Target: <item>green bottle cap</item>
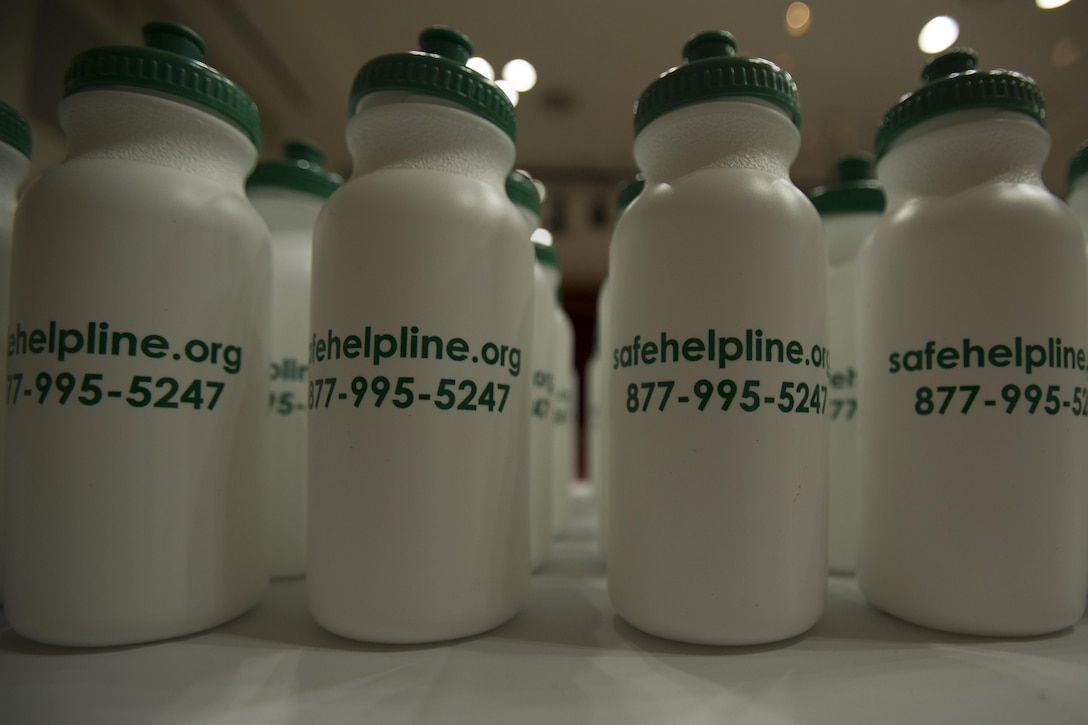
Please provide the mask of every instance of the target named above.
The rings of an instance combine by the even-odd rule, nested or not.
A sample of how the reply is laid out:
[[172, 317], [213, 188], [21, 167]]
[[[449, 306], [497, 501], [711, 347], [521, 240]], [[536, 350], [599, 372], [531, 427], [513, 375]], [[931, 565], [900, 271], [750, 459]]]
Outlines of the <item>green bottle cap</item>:
[[554, 246], [533, 242], [536, 259], [543, 265], [560, 271], [560, 262], [558, 253]]
[[1071, 193], [1081, 178], [1088, 174], [1088, 142], [1084, 142], [1074, 154], [1070, 163], [1068, 175], [1068, 191]]
[[8, 144], [20, 152], [29, 159], [32, 151], [32, 138], [30, 126], [23, 116], [7, 103], [0, 101], [0, 142]]
[[818, 187], [811, 192], [810, 197], [821, 216], [842, 213], [851, 213], [882, 212], [885, 207], [885, 197], [882, 186], [874, 179], [874, 158], [868, 154], [859, 153], [842, 157], [836, 164], [836, 182], [827, 186]]
[[468, 37], [454, 29], [442, 26], [431, 26], [420, 33], [419, 42], [421, 50], [380, 56], [365, 64], [356, 76], [350, 96], [349, 115], [354, 115], [359, 100], [371, 93], [394, 90], [419, 92], [453, 101], [497, 126], [513, 140], [516, 136], [516, 120], [514, 106], [504, 92], [494, 83], [464, 64], [473, 55], [473, 46]]
[[539, 217], [541, 209], [541, 204], [538, 191], [530, 176], [521, 170], [515, 170], [508, 175], [505, 185], [507, 195], [512, 202], [528, 210]]
[[323, 151], [315, 142], [303, 139], [287, 140], [283, 145], [284, 159], [260, 161], [247, 181], [247, 188], [274, 186], [285, 188], [325, 198], [329, 197], [343, 182], [342, 176], [326, 170], [321, 165], [326, 157]]
[[638, 196], [643, 191], [645, 184], [645, 177], [643, 173], [639, 172], [621, 184], [617, 193], [616, 210], [616, 215], [617, 219], [622, 216], [628, 207]]
[[1047, 125], [1044, 99], [1033, 79], [1015, 71], [998, 69], [987, 71], [977, 71], [978, 56], [972, 49], [956, 48], [934, 58], [927, 63], [921, 75], [924, 86], [903, 96], [893, 108], [888, 111], [879, 124], [875, 142], [875, 152], [878, 159], [885, 154], [890, 144], [904, 132], [920, 123], [946, 113], [975, 108], [993, 108], [1020, 112], [1036, 120], [1045, 129]]
[[665, 72], [646, 89], [635, 106], [634, 127], [636, 136], [652, 121], [667, 112], [691, 103], [730, 97], [753, 97], [770, 101], [785, 110], [797, 127], [801, 127], [801, 116], [796, 84], [790, 75], [774, 63], [765, 59], [736, 56], [736, 40], [729, 32], [719, 30], [701, 33], [689, 39], [683, 49], [684, 63]]
[[260, 125], [256, 106], [246, 93], [228, 78], [202, 62], [206, 47], [200, 36], [188, 27], [175, 23], [153, 22], [143, 26], [143, 36], [147, 46], [116, 46], [95, 48], [78, 55], [65, 75], [65, 97], [86, 90], [111, 86], [128, 86], [166, 93], [197, 103], [225, 117], [243, 131], [259, 149], [260, 143]]

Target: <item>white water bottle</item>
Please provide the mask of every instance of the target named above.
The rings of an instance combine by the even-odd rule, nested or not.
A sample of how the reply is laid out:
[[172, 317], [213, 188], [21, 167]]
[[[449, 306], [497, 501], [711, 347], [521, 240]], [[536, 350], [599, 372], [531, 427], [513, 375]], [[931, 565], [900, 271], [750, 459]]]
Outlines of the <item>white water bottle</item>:
[[[597, 528], [598, 549], [603, 558], [607, 560], [608, 524], [608, 477], [609, 464], [608, 447], [611, 418], [608, 395], [608, 385], [612, 363], [609, 339], [611, 312], [608, 278], [606, 276], [598, 291], [597, 300], [595, 354], [587, 364], [587, 378], [590, 384], [589, 397], [591, 403], [589, 449], [592, 482], [596, 490]], [[617, 194], [616, 219], [620, 218], [634, 199], [642, 192], [645, 182], [645, 176], [641, 172], [622, 183]]]
[[561, 268], [557, 250], [550, 244], [535, 242], [536, 259], [544, 280], [545, 298], [547, 305], [546, 323], [551, 331], [551, 343], [548, 353], [552, 373], [553, 389], [547, 423], [552, 430], [549, 455], [551, 462], [549, 486], [551, 490], [551, 508], [548, 514], [548, 540], [560, 531], [565, 520], [569, 501], [569, 487], [573, 479], [574, 423], [571, 418], [575, 411], [573, 400], [574, 377], [573, 366], [573, 351], [574, 337], [573, 326], [562, 305], [561, 296]]
[[1076, 217], [1088, 241], [1088, 142], [1078, 148], [1071, 160], [1068, 173], [1068, 202]]
[[1085, 445], [1088, 426], [1088, 296], [1084, 242], [1070, 209], [1043, 187], [1040, 170], [1050, 148], [1042, 96], [1032, 79], [1010, 70], [979, 71], [973, 51], [956, 49], [931, 60], [923, 72], [924, 85], [901, 99], [884, 117], [876, 138], [877, 174], [887, 193], [887, 212], [860, 254], [859, 384], [862, 403], [859, 443], [863, 489], [863, 529], [856, 576], [870, 603], [903, 619], [932, 628], [977, 635], [1014, 636], [1048, 633], [1074, 624], [1084, 612], [1088, 580]]
[[[0, 329], [7, 330], [10, 281], [11, 237], [17, 189], [29, 170], [32, 147], [31, 127], [17, 110], [0, 100]], [[3, 468], [0, 464], [0, 604], [3, 600], [4, 558], [4, 482]], [[0, 380], [7, 380], [7, 354], [0, 357]], [[4, 438], [4, 416], [0, 414], [0, 457], [2, 457]]]
[[525, 238], [525, 225], [503, 188], [514, 161], [515, 112], [502, 90], [464, 64], [473, 52], [467, 37], [438, 26], [420, 34], [421, 51], [383, 56], [368, 62], [358, 74], [351, 97], [347, 141], [354, 162], [352, 176], [326, 203], [315, 228], [311, 311], [308, 532], [308, 586], [311, 613], [322, 626], [346, 637], [383, 642], [425, 642], [468, 636], [496, 626], [516, 613], [527, 591], [530, 572], [528, 530], [528, 437], [533, 253]]
[[829, 500], [828, 561], [831, 572], [848, 574], [854, 572], [860, 528], [860, 486], [858, 472], [857, 443], [858, 410], [856, 344], [857, 309], [857, 254], [863, 242], [879, 221], [885, 203], [883, 190], [873, 179], [873, 161], [870, 155], [857, 154], [844, 157], [836, 163], [836, 183], [814, 189], [810, 196], [823, 221], [828, 253], [828, 326], [831, 352], [830, 395], [827, 405], [829, 421]]
[[798, 151], [800, 114], [794, 80], [770, 61], [736, 56], [734, 37], [721, 31], [696, 35], [684, 46], [684, 63], [659, 77], [642, 95], [635, 112], [635, 159], [646, 175], [645, 189], [618, 222], [610, 259], [612, 311], [609, 391], [611, 415], [608, 572], [609, 594], [619, 615], [639, 629], [668, 638], [704, 644], [747, 644], [784, 639], [809, 629], [822, 612], [826, 582], [827, 421], [826, 254], [819, 216], [805, 195], [790, 182], [788, 170]]
[[[540, 246], [534, 245], [536, 256], [533, 269], [533, 299], [531, 355], [529, 359], [531, 391], [529, 437], [529, 513], [530, 565], [534, 571], [545, 565], [550, 558], [553, 502], [553, 449], [554, 427], [551, 421], [556, 379], [554, 364], [554, 292], [539, 252]], [[530, 176], [516, 169], [506, 179], [506, 193], [521, 214], [524, 224], [522, 239], [528, 244], [531, 234], [540, 226], [540, 195]]]
[[307, 371], [312, 237], [315, 220], [324, 202], [343, 182], [341, 176], [323, 169], [324, 153], [313, 141], [295, 140], [283, 144], [284, 158], [261, 161], [247, 181], [247, 195], [270, 229], [272, 245], [271, 316], [268, 371], [270, 389], [268, 403], [270, 415], [264, 477], [265, 547], [270, 576], [277, 578], [302, 576], [305, 572], [305, 529], [308, 380]]
[[554, 429], [553, 444], [553, 505], [551, 519], [551, 530], [553, 535], [561, 535], [565, 529], [570, 505], [570, 489], [576, 475], [576, 459], [578, 408], [578, 382], [574, 358], [575, 334], [573, 324], [563, 305], [561, 287], [561, 268], [556, 254], [556, 261], [551, 273], [553, 277], [553, 325], [555, 330], [554, 365], [556, 372], [556, 392], [552, 415]]
[[257, 601], [267, 580], [260, 547], [260, 477], [267, 388], [265, 343], [270, 249], [266, 227], [245, 196], [243, 182], [256, 161], [259, 129], [256, 107], [240, 88], [203, 62], [204, 41], [184, 26], [154, 22], [143, 28], [148, 47], [102, 47], [78, 56], [68, 71], [58, 117], [70, 144], [66, 161], [29, 185], [15, 215], [10, 319], [8, 324], [9, 392], [7, 403], [9, 523], [6, 615], [15, 630], [28, 638], [59, 645], [118, 645], [178, 636], [216, 625], [242, 613]]

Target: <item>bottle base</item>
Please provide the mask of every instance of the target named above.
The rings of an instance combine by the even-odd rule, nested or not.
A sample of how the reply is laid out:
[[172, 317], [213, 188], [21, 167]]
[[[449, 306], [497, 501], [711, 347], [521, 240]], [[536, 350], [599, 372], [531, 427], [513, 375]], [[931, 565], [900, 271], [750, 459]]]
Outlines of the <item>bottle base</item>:
[[782, 623], [779, 627], [769, 628], [764, 623], [756, 627], [741, 627], [735, 623], [728, 628], [692, 627], [690, 622], [670, 622], [662, 620], [652, 621], [635, 617], [629, 617], [619, 612], [620, 618], [632, 627], [644, 633], [664, 639], [696, 645], [737, 647], [770, 644], [798, 637], [811, 629], [818, 621], [821, 613], [817, 612], [816, 616], [798, 622]]
[[906, 606], [902, 602], [886, 599], [871, 591], [866, 591], [863, 579], [859, 583], [862, 592], [869, 604], [876, 609], [894, 618], [915, 626], [951, 634], [995, 638], [1023, 638], [1040, 637], [1057, 634], [1075, 625], [1085, 613], [1085, 603], [1067, 608], [1054, 608], [1048, 613], [1029, 616], [1024, 612], [999, 612], [978, 607], [970, 611]]
[[200, 616], [169, 621], [140, 621], [138, 616], [114, 619], [112, 624], [86, 623], [78, 630], [68, 627], [51, 626], [47, 623], [21, 619], [18, 609], [6, 608], [5, 615], [11, 628], [22, 637], [38, 643], [53, 646], [79, 648], [97, 648], [120, 647], [150, 643], [193, 635], [225, 624], [247, 613], [259, 603], [260, 595], [247, 599], [245, 604], [213, 613], [207, 613]]
[[310, 613], [317, 624], [334, 635], [361, 642], [389, 645], [427, 645], [469, 638], [488, 632], [505, 624], [520, 611], [520, 605], [493, 617], [448, 623], [444, 626], [438, 626], [432, 621], [424, 625], [405, 622], [378, 625], [372, 622], [365, 625], [356, 621], [342, 621], [335, 616], [331, 617], [322, 614], [311, 604]]

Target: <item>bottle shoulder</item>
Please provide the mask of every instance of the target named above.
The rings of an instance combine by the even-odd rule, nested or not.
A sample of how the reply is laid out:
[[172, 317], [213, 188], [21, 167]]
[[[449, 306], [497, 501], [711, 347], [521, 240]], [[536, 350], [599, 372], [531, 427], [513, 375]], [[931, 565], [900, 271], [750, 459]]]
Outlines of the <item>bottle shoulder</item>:
[[975, 267], [1002, 265], [1083, 264], [1084, 252], [1083, 233], [1068, 205], [1039, 185], [1004, 183], [977, 187], [950, 197], [920, 197], [898, 201], [891, 206], [861, 250], [860, 256], [870, 262], [888, 263], [894, 269], [900, 260], [936, 260]]
[[17, 219], [24, 228], [38, 230], [47, 235], [68, 234], [77, 236], [130, 234], [147, 236], [150, 230], [158, 230], [161, 236], [170, 237], [180, 231], [192, 236], [205, 234], [210, 237], [250, 237], [268, 242], [268, 228], [240, 187], [213, 182], [179, 170], [155, 165], [133, 163], [114, 159], [81, 159], [60, 164], [33, 181], [24, 192], [17, 207]]
[[1040, 184], [1012, 182], [979, 184], [952, 195], [917, 196], [892, 200], [877, 230], [886, 233], [889, 228], [923, 225], [939, 227], [952, 235], [975, 236], [982, 234], [1002, 235], [1002, 230], [1021, 231], [1027, 228], [1035, 228], [1043, 237], [1045, 228], [1067, 232], [1075, 221], [1070, 206]]
[[800, 189], [788, 178], [760, 168], [744, 168], [709, 166], [686, 173], [667, 182], [648, 181], [641, 194], [629, 208], [634, 208], [638, 202], [650, 199], [659, 204], [674, 202], [701, 204], [709, 208], [732, 207], [744, 208], [752, 199], [764, 199], [768, 201], [814, 208]]
[[685, 175], [669, 183], [647, 184], [641, 195], [627, 210], [618, 222], [615, 237], [621, 246], [627, 238], [651, 230], [657, 235], [667, 234], [670, 229], [676, 232], [674, 242], [682, 239], [707, 240], [708, 234], [717, 239], [762, 238], [784, 234], [823, 235], [820, 217], [811, 202], [789, 179], [758, 170], [729, 168], [707, 168]]
[[193, 173], [188, 170], [134, 159], [97, 157], [79, 157], [66, 159], [29, 183], [20, 199], [39, 194], [56, 194], [65, 197], [91, 196], [105, 199], [114, 198], [119, 204], [127, 198], [139, 199], [142, 204], [148, 199], [160, 199], [163, 203], [182, 202], [193, 193], [198, 198], [217, 196], [246, 200], [245, 190], [240, 182]]
[[517, 209], [507, 198], [504, 189], [481, 180], [433, 170], [396, 168], [378, 170], [350, 178], [324, 204], [318, 217], [318, 225], [338, 224], [370, 225], [379, 220], [420, 224], [446, 224], [489, 225], [499, 222], [511, 228], [511, 238], [524, 236], [525, 225]]
[[694, 172], [711, 168], [744, 171], [765, 170], [780, 178], [788, 178], [789, 166], [796, 157], [800, 146], [800, 133], [786, 113], [769, 103], [748, 97], [733, 97], [697, 102], [674, 109], [655, 119], [639, 132], [635, 139], [633, 151], [639, 167], [651, 178], [672, 181]]
[[63, 99], [58, 108], [58, 117], [68, 142], [68, 154], [61, 166], [88, 161], [117, 162], [156, 166], [200, 177], [206, 181], [240, 186], [256, 162], [258, 153], [255, 145], [242, 129], [212, 111], [169, 94], [121, 89], [104, 88], [77, 93]]
[[514, 274], [522, 281], [523, 292], [531, 297], [533, 252], [521, 214], [498, 185], [440, 172], [403, 169], [393, 169], [364, 174], [348, 181], [330, 197], [318, 216], [313, 230], [314, 268], [331, 269], [365, 259], [376, 271], [379, 266], [392, 269], [425, 267], [427, 274], [446, 275], [451, 265], [471, 264], [474, 268]]

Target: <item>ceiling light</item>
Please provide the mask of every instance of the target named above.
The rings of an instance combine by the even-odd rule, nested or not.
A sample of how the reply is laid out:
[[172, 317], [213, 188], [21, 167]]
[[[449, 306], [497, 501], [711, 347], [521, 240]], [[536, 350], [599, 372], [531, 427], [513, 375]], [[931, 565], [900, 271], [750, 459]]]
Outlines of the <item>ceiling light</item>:
[[519, 92], [514, 88], [511, 85], [508, 81], [501, 79], [494, 82], [507, 96], [513, 105], [517, 106], [519, 99]]
[[1035, 0], [1035, 3], [1038, 8], [1046, 10], [1053, 9], [1063, 6], [1071, 0]]
[[466, 66], [472, 69], [491, 80], [495, 81], [495, 75], [494, 70], [491, 64], [483, 58], [478, 56], [473, 56], [466, 62]]
[[528, 61], [521, 59], [514, 59], [505, 64], [502, 71], [502, 78], [510, 84], [517, 92], [526, 92], [533, 88], [537, 79], [537, 73], [533, 65]]
[[787, 9], [785, 17], [786, 30], [789, 35], [796, 37], [803, 35], [809, 28], [811, 24], [811, 11], [808, 5], [803, 2], [792, 2]]
[[948, 16], [938, 16], [927, 22], [920, 32], [918, 38], [918, 47], [927, 54], [939, 53], [949, 48], [959, 37], [959, 27], [956, 20]]
[[532, 242], [546, 246], [553, 246], [553, 236], [546, 228], [538, 228], [531, 234], [530, 239]]

